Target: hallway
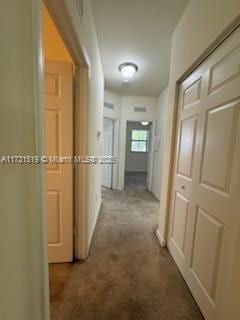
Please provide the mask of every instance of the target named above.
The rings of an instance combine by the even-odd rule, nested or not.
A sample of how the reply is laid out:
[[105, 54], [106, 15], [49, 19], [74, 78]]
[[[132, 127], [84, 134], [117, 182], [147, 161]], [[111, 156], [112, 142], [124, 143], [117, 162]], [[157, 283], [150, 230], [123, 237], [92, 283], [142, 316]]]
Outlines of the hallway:
[[141, 192], [132, 191], [122, 192], [103, 190], [103, 202], [94, 238], [90, 257], [87, 261], [74, 264], [56, 264], [50, 266], [50, 283], [52, 320], [129, 320], [184, 320], [194, 320], [203, 319], [201, 314], [175, 264], [166, 249], [161, 249], [155, 234], [157, 223], [157, 213], [159, 204], [150, 193], [145, 191]]

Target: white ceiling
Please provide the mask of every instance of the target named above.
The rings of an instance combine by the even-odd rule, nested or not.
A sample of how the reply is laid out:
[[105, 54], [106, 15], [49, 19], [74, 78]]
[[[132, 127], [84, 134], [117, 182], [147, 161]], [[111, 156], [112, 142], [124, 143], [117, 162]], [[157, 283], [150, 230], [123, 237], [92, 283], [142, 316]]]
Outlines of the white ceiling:
[[[167, 85], [168, 81], [170, 58], [171, 35], [175, 28], [189, 0], [92, 0], [92, 5], [103, 64], [106, 83], [106, 89], [116, 93], [125, 95], [158, 96], [161, 90]], [[119, 65], [125, 62], [135, 62], [139, 67], [139, 71], [129, 86], [123, 85], [121, 75], [118, 69]]]

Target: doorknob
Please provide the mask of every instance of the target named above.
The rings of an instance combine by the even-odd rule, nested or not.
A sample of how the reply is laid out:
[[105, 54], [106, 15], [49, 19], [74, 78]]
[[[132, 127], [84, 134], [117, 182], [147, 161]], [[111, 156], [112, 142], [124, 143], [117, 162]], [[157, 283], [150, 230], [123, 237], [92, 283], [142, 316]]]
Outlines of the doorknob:
[[185, 190], [187, 188], [183, 185], [182, 184], [181, 189]]

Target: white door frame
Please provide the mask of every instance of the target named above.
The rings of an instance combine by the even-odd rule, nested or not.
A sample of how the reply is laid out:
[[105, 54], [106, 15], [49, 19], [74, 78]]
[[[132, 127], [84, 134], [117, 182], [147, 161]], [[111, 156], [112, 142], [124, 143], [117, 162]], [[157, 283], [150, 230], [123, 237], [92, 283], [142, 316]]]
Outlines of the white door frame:
[[151, 127], [151, 150], [148, 157], [149, 164], [148, 167], [148, 189], [151, 193], [152, 191], [152, 182], [153, 172], [154, 154], [155, 136], [156, 122], [155, 120], [150, 122], [152, 123]]
[[177, 81], [175, 86], [174, 97], [174, 103], [172, 107], [171, 114], [169, 115], [168, 124], [170, 128], [170, 132], [168, 132], [169, 137], [168, 139], [171, 143], [167, 144], [167, 146], [165, 142], [165, 152], [164, 161], [165, 165], [164, 169], [165, 171], [165, 175], [163, 178], [163, 187], [161, 192], [160, 201], [160, 206], [159, 225], [156, 234], [161, 246], [166, 248], [167, 243], [169, 228], [170, 209], [171, 203], [172, 184], [174, 176], [174, 172], [173, 168], [174, 164], [173, 158], [174, 159], [177, 140], [177, 128], [178, 106], [178, 102], [180, 87], [180, 85], [185, 78], [186, 78], [201, 64], [223, 43], [240, 25], [240, 14], [219, 36], [202, 54], [184, 73]]
[[119, 147], [119, 120], [117, 119], [112, 119], [114, 122], [114, 156], [116, 160], [116, 164], [113, 165], [113, 177], [112, 186], [113, 190], [117, 190], [118, 186], [118, 173], [119, 163], [118, 159]]
[[124, 177], [123, 182], [124, 180], [123, 188], [125, 188], [125, 180], [126, 162], [126, 148], [127, 132], [128, 122], [137, 122], [141, 123], [142, 121], [146, 121], [152, 124], [151, 132], [151, 151], [148, 155], [148, 162], [149, 160], [148, 167], [148, 173], [147, 171], [148, 178], [148, 182], [147, 187], [150, 192], [152, 191], [152, 184], [153, 168], [154, 150], [155, 136], [154, 132], [155, 134], [156, 121], [154, 120], [126, 120], [125, 133], [125, 139], [124, 146], [125, 144], [124, 151], [124, 161], [123, 165], [124, 171], [123, 170]]
[[[87, 144], [88, 138], [88, 83], [90, 75], [91, 66], [89, 58], [85, 49], [81, 42], [79, 32], [74, 26], [70, 17], [64, 1], [44, 0], [43, 1], [52, 17], [75, 63], [75, 70], [74, 93], [75, 97], [74, 108], [75, 117], [74, 140], [74, 154], [84, 156], [88, 155], [88, 149]], [[87, 184], [88, 174], [87, 166], [76, 165], [74, 172], [74, 178], [75, 182], [74, 189], [74, 215], [75, 219], [74, 232], [74, 257], [77, 259], [86, 259], [88, 255], [88, 246], [87, 235], [88, 217], [87, 213], [88, 209], [87, 205], [88, 193], [88, 182]]]
[[[112, 123], [112, 156], [114, 156], [115, 151], [114, 153], [115, 146], [114, 148], [115, 138], [115, 120], [108, 117], [103, 117], [103, 123], [105, 119], [111, 121]], [[112, 163], [111, 165], [111, 181], [110, 188], [113, 189], [113, 181], [114, 171], [114, 167]], [[105, 143], [104, 140], [104, 131], [103, 134], [103, 144]], [[103, 132], [104, 130], [104, 123], [103, 125]], [[105, 156], [105, 154], [101, 154], [104, 156]]]
[[119, 144], [119, 119], [117, 119], [110, 117], [105, 117], [104, 115], [103, 119], [108, 119], [113, 121], [113, 132], [114, 130], [113, 137], [113, 155], [116, 159], [116, 164], [113, 165], [112, 180], [112, 188], [113, 190], [117, 190], [118, 180], [118, 162]]

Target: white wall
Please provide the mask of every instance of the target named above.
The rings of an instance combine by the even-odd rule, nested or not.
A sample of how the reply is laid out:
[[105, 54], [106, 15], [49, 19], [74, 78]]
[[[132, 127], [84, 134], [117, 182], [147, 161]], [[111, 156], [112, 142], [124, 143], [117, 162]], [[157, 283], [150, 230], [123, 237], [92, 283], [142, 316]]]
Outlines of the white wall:
[[[44, 185], [44, 170], [40, 166], [20, 165], [6, 165], [0, 164], [0, 193], [1, 197], [0, 206], [0, 259], [1, 263], [0, 272], [0, 320], [49, 320], [48, 295], [48, 275], [46, 234], [44, 234], [45, 220]], [[14, 0], [0, 2], [1, 64], [0, 95], [0, 155], [30, 155], [43, 154], [43, 137], [42, 133], [43, 123], [42, 92], [43, 64], [41, 50], [41, 8], [42, 2], [38, 0]]]
[[[88, 146], [88, 151], [90, 155], [101, 156], [101, 144], [102, 134], [98, 140], [97, 135], [98, 131], [102, 133], [103, 104], [104, 102], [104, 79], [101, 61], [100, 54], [92, 12], [90, 1], [87, 1], [85, 23], [83, 31], [86, 47], [85, 47], [88, 53], [91, 64], [91, 74], [89, 86], [89, 115]], [[88, 195], [88, 206], [89, 210], [88, 219], [88, 244], [90, 245], [96, 222], [99, 212], [102, 200], [101, 195], [101, 182], [102, 176], [101, 165], [95, 165], [89, 167], [88, 175], [89, 179], [88, 186], [89, 186]]]
[[158, 105], [156, 111], [156, 118], [155, 135], [155, 139], [159, 141], [160, 142], [159, 146], [159, 150], [158, 148], [154, 151], [153, 166], [152, 188], [152, 191], [158, 200], [160, 200], [161, 189], [162, 177], [163, 159], [164, 151], [164, 145], [166, 130], [167, 117], [168, 99], [168, 87], [161, 92], [161, 93], [158, 99]]
[[[121, 114], [121, 97], [117, 95], [110, 93], [112, 92], [105, 91], [104, 94], [104, 102], [110, 103], [113, 104], [114, 108], [112, 109], [106, 108], [105, 106], [103, 111], [104, 117], [109, 118], [115, 120], [114, 123], [114, 156], [117, 160], [118, 158], [119, 148], [119, 125]], [[118, 174], [119, 164], [118, 160], [117, 161], [113, 166], [113, 178], [112, 185], [113, 189], [117, 189], [118, 185]]]
[[238, 0], [191, 0], [188, 5], [173, 35], [172, 44], [171, 59], [170, 78], [171, 86], [176, 79], [180, 78], [183, 74], [223, 31], [240, 13], [240, 1]]
[[105, 91], [104, 94], [104, 101], [110, 103], [114, 105], [114, 109], [110, 109], [106, 107], [104, 107], [104, 117], [108, 118], [115, 119], [115, 120], [120, 119], [121, 115], [121, 97], [112, 93], [108, 91]]
[[131, 152], [131, 134], [132, 130], [136, 129], [139, 130], [149, 130], [150, 126], [142, 126], [140, 122], [127, 122], [127, 126], [126, 147], [126, 157], [125, 172], [147, 172], [148, 170], [148, 152], [145, 153]]
[[[162, 188], [160, 203], [159, 233], [162, 243], [166, 242], [167, 233], [168, 205], [171, 165], [171, 147], [173, 139], [173, 126], [176, 86], [178, 80], [216, 39], [232, 22], [240, 13], [240, 0], [190, 0], [188, 5], [174, 33], [172, 43], [170, 79], [169, 94], [168, 117], [165, 143]], [[240, 225], [239, 227], [239, 233], [237, 238], [235, 248], [230, 248], [236, 252], [236, 258], [232, 268], [232, 280], [229, 286], [229, 294], [226, 300], [225, 306], [223, 314], [223, 319], [234, 319], [233, 313], [240, 314], [240, 306], [239, 302], [240, 286], [239, 270], [240, 264]]]
[[[101, 155], [103, 124], [102, 120], [103, 118], [104, 90], [104, 79], [102, 66], [97, 38], [90, 0], [85, 0], [84, 3], [85, 4], [83, 21], [80, 20], [79, 14], [76, 9], [76, 5], [74, 0], [64, 0], [66, 6], [72, 19], [72, 21], [78, 33], [79, 39], [84, 52], [90, 65], [89, 74], [90, 74], [89, 89], [89, 107], [88, 114], [89, 118], [88, 143], [88, 151], [89, 155], [99, 156]], [[101, 165], [94, 165], [89, 166], [88, 175], [88, 245], [90, 246], [91, 241], [101, 203]], [[100, 132], [102, 136], [97, 137], [98, 132]]]
[[[157, 98], [147, 97], [122, 97], [121, 112], [119, 140], [119, 157], [118, 162], [119, 160], [118, 181], [118, 189], [123, 191], [124, 187], [125, 166], [126, 148], [126, 137], [127, 121], [154, 121], [156, 117]], [[146, 107], [146, 112], [138, 112], [134, 111], [134, 107]]]

